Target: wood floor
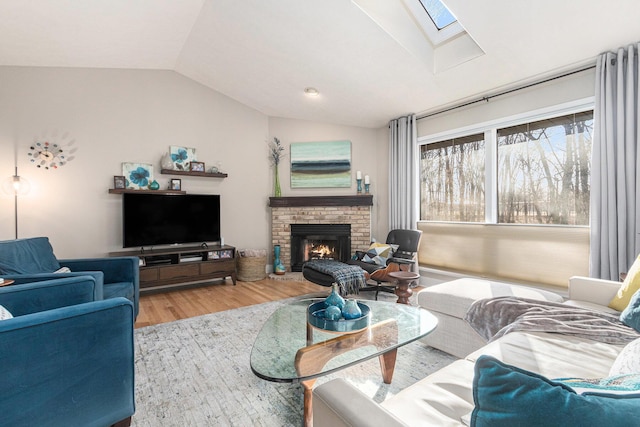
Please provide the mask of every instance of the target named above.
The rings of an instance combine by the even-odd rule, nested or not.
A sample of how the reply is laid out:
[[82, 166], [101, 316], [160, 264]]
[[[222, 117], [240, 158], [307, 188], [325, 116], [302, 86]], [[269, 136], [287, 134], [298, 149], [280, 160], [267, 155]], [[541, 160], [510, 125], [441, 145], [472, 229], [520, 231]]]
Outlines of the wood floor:
[[244, 282], [238, 281], [236, 286], [229, 279], [204, 286], [151, 294], [141, 294], [140, 299], [140, 311], [135, 324], [136, 328], [227, 310], [256, 304], [309, 294], [318, 293], [328, 294], [328, 288], [305, 281], [273, 280], [268, 279], [252, 282]]

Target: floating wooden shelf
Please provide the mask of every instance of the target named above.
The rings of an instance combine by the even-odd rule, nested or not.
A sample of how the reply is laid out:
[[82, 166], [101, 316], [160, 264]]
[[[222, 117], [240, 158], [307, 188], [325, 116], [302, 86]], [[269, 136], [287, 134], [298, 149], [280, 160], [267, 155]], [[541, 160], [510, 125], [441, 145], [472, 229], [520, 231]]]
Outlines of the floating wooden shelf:
[[109, 189], [109, 193], [112, 194], [136, 193], [155, 194], [186, 194], [186, 191], [170, 190], [144, 190], [122, 189]]
[[220, 178], [224, 178], [228, 177], [228, 174], [224, 173], [199, 172], [197, 171], [184, 171], [168, 169], [161, 169], [161, 174], [175, 175], [196, 176], [205, 177]]

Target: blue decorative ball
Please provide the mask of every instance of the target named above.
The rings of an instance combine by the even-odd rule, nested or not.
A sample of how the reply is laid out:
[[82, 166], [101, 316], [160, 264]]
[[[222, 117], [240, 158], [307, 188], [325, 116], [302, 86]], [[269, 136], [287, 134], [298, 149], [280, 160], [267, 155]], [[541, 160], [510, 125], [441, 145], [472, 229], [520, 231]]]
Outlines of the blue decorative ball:
[[333, 306], [328, 306], [325, 310], [325, 318], [329, 319], [330, 320], [340, 320], [342, 317], [342, 312], [340, 308], [332, 305]]

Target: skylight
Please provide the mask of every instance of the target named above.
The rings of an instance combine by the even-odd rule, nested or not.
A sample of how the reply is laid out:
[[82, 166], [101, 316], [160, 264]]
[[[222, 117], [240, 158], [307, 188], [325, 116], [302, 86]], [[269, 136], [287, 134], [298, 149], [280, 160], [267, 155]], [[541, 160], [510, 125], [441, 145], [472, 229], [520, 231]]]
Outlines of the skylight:
[[439, 0], [420, 0], [420, 2], [438, 30], [441, 30], [457, 21], [456, 19], [444, 4]]
[[484, 51], [465, 30], [460, 22], [444, 4], [447, 0], [350, 0], [358, 7], [405, 49], [417, 58], [421, 59], [434, 73], [438, 73], [483, 55]]

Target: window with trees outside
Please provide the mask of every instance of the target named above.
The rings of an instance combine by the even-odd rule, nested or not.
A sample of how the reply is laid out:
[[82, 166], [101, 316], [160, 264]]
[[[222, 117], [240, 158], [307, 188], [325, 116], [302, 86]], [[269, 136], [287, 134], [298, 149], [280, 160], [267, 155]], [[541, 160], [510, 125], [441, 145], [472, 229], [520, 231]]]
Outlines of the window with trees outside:
[[484, 133], [451, 139], [421, 146], [420, 165], [421, 187], [421, 220], [475, 222], [484, 222], [485, 218], [485, 171], [485, 148]]
[[[421, 221], [491, 222], [519, 224], [589, 225], [590, 163], [593, 123], [593, 111], [586, 111], [507, 127], [487, 129], [482, 133], [424, 144], [420, 148]], [[485, 194], [486, 190], [498, 194]], [[485, 174], [485, 170], [494, 172]]]

